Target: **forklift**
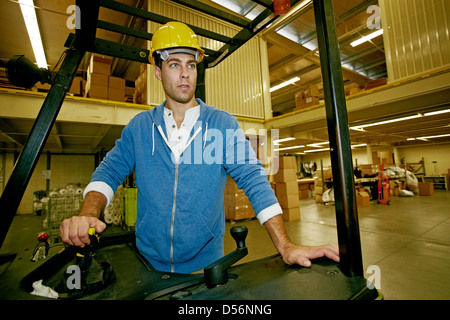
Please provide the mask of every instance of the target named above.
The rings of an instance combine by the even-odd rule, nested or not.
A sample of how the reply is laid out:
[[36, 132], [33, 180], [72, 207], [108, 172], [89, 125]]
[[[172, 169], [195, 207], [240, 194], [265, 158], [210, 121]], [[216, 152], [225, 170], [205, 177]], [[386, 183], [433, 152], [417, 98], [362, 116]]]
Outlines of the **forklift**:
[[[59, 299], [84, 299], [197, 300], [373, 300], [382, 299], [382, 295], [364, 276], [352, 163], [347, 113], [340, 58], [332, 0], [314, 0], [313, 4], [319, 45], [333, 176], [335, 187], [335, 205], [340, 259], [339, 263], [323, 258], [314, 261], [310, 268], [286, 265], [279, 254], [254, 261], [234, 265], [248, 253], [245, 241], [248, 231], [245, 226], [232, 227], [231, 233], [236, 242], [236, 250], [206, 267], [203, 273], [181, 274], [157, 271], [142, 257], [136, 247], [134, 232], [130, 231], [100, 236], [92, 233], [91, 245], [83, 249], [68, 247], [52, 256], [37, 266], [27, 261], [17, 259], [15, 254], [1, 256], [1, 264], [10, 264], [0, 276], [3, 289], [0, 295], [4, 299], [49, 299], [30, 294], [36, 281], [42, 280], [45, 285], [55, 288], [70, 284], [71, 278], [67, 271], [69, 266], [78, 266], [81, 273], [92, 268], [94, 262], [97, 276], [92, 280], [84, 277], [80, 284], [73, 283], [73, 287], [60, 294]], [[70, 34], [65, 44], [64, 59], [55, 77], [50, 77], [47, 70], [37, 68], [21, 57], [15, 57], [7, 69], [11, 83], [21, 86], [27, 86], [38, 81], [51, 83], [51, 87], [0, 199], [0, 248], [5, 239], [28, 183], [80, 63], [86, 52], [95, 53], [148, 64], [148, 50], [96, 38], [96, 29], [100, 28], [150, 41], [152, 34], [99, 20], [99, 11], [101, 7], [162, 24], [174, 20], [163, 16], [111, 0], [77, 0], [82, 28]], [[197, 10], [242, 28], [233, 38], [226, 40], [215, 33], [195, 26], [189, 26], [199, 35], [222, 42], [223, 46], [216, 51], [205, 48], [205, 58], [198, 67], [198, 80], [196, 96], [205, 102], [205, 69], [216, 66], [263, 29], [281, 17], [275, 1], [265, 0], [253, 1], [264, 6], [264, 10], [250, 22], [236, 17], [197, 1], [180, 0], [174, 1], [191, 9]], [[302, 1], [291, 0], [289, 5], [294, 6]], [[108, 256], [104, 261], [100, 256]]]

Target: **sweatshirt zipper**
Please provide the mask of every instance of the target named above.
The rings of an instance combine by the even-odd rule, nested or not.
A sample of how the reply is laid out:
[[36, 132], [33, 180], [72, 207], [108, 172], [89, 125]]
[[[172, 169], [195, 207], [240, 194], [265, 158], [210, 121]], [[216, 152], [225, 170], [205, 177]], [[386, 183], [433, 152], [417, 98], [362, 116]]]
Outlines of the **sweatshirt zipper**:
[[[187, 143], [185, 149], [181, 152], [179, 156], [176, 160], [175, 167], [175, 174], [174, 193], [174, 197], [173, 204], [171, 221], [170, 236], [171, 247], [170, 248], [170, 256], [171, 272], [174, 272], [173, 251], [174, 251], [173, 244], [174, 221], [175, 217], [176, 202], [176, 198], [178, 179], [178, 174], [179, 160], [181, 156], [182, 153], [191, 143], [201, 130], [201, 127], [196, 130], [196, 131], [189, 141]], [[170, 147], [170, 145], [160, 125], [157, 128], [163, 138], [163, 139], [169, 148], [174, 152]]]
[[170, 258], [171, 268], [171, 272], [174, 272], [173, 253], [173, 239], [174, 223], [176, 204], [177, 182], [178, 184], [178, 163], [176, 163], [175, 171], [175, 175], [174, 194], [174, 198], [172, 212], [171, 226], [170, 233], [171, 246], [170, 251]]

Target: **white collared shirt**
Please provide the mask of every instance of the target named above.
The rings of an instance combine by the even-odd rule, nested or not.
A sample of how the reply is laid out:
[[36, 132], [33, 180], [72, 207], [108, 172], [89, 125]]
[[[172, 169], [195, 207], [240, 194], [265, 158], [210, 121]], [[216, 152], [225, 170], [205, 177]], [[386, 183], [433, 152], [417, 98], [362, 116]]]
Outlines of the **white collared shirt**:
[[190, 133], [194, 125], [198, 119], [200, 114], [200, 105], [189, 109], [185, 113], [185, 117], [179, 129], [174, 119], [172, 110], [168, 109], [164, 107], [164, 120], [166, 128], [167, 134], [167, 138], [170, 148], [174, 154], [175, 158], [178, 160], [184, 150], [189, 139]]

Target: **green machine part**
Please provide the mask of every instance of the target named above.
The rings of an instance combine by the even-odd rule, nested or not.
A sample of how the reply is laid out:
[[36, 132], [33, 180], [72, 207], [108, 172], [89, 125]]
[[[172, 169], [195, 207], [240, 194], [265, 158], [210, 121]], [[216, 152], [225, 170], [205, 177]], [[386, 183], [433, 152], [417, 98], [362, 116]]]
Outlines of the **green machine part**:
[[128, 228], [134, 228], [136, 224], [137, 210], [137, 193], [138, 189], [133, 187], [133, 188], [129, 187], [131, 188], [123, 188], [124, 206], [124, 220], [123, 220], [125, 224]]

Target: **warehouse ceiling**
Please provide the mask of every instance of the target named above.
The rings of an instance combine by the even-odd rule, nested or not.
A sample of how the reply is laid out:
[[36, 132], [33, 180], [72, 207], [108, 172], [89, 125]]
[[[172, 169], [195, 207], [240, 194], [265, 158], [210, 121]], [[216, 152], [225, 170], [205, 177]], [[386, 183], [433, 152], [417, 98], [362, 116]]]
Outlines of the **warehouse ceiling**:
[[[259, 34], [267, 43], [270, 80], [271, 87], [296, 77], [301, 78], [297, 82], [270, 93], [274, 118], [285, 116], [294, 113], [300, 118], [303, 113], [294, 111], [296, 93], [315, 84], [320, 89], [319, 100], [323, 102], [322, 82], [312, 1], [302, 1]], [[370, 81], [387, 77], [383, 38], [379, 36], [356, 47], [350, 46], [351, 42], [374, 31], [367, 26], [373, 20], [371, 7], [378, 4], [378, 0], [333, 0], [342, 65], [342, 70], [345, 87], [364, 91]], [[350, 130], [352, 144], [370, 144], [375, 148], [398, 147], [422, 144], [449, 143], [450, 137], [428, 138], [425, 137], [450, 134], [450, 113], [431, 114], [406, 120]], [[57, 122], [53, 129], [45, 150], [66, 153], [84, 152], [93, 153], [102, 149], [109, 150], [120, 135], [122, 127], [104, 127], [94, 124]], [[72, 13], [68, 8], [75, 0], [34, 0], [36, 11], [47, 61], [50, 71], [56, 66], [64, 50], [64, 44], [70, 31], [65, 24]], [[11, 87], [5, 75], [4, 65], [14, 54], [23, 54], [33, 60], [34, 56], [17, 0], [0, 0], [2, 19], [0, 26], [0, 87]], [[386, 103], [375, 112], [362, 109], [349, 112], [349, 123], [351, 127], [400, 118], [448, 108], [448, 89], [443, 92], [431, 92], [421, 98], [405, 98], [392, 105]], [[328, 140], [325, 116], [320, 120], [280, 127], [280, 138], [293, 137], [297, 139], [281, 143], [280, 148], [324, 142]], [[2, 117], [0, 113], [0, 150], [20, 151], [33, 124], [32, 120]], [[200, 0], [205, 4], [249, 21], [264, 9], [264, 1], [230, 0]], [[100, 19], [140, 30], [146, 30], [146, 20], [102, 8], [100, 12]], [[115, 58], [113, 64], [112, 75], [126, 78], [128, 86], [133, 86], [139, 72], [139, 63]], [[144, 40], [99, 29], [96, 37], [139, 47], [147, 46]], [[139, 8], [147, 8], [147, 0], [122, 0], [118, 1]], [[79, 75], [85, 75], [88, 56], [86, 56], [78, 71]], [[302, 152], [302, 148], [284, 152]], [[411, 137], [422, 137], [415, 140], [406, 140]], [[324, 108], [323, 104], [314, 108]]]

